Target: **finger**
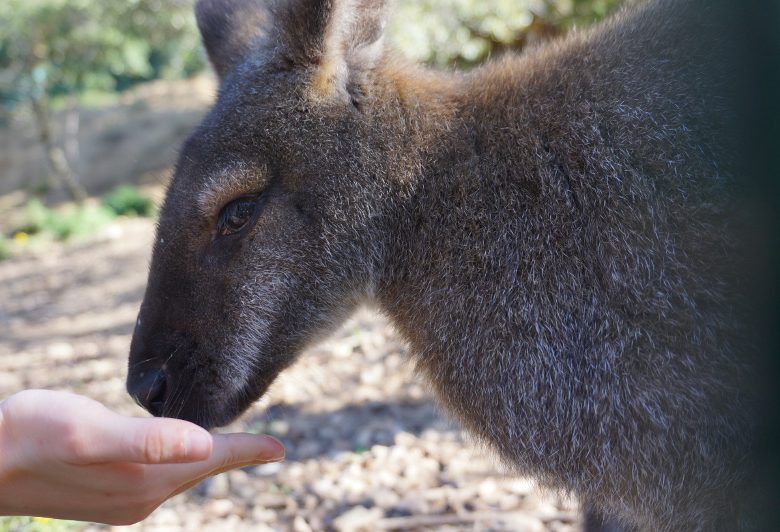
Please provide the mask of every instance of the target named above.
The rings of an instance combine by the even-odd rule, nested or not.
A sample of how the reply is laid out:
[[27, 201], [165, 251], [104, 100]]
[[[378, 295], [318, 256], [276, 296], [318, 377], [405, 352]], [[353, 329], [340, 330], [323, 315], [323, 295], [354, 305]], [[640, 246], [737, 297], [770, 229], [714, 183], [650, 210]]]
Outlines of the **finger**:
[[213, 450], [211, 456], [202, 462], [181, 466], [182, 469], [189, 468], [194, 472], [201, 471], [206, 474], [213, 474], [248, 465], [281, 461], [285, 456], [285, 450], [283, 444], [272, 436], [243, 433], [232, 433], [230, 434], [213, 434]]
[[107, 410], [107, 414], [93, 418], [89, 430], [80, 429], [80, 435], [75, 437], [74, 449], [77, 463], [90, 463], [128, 462], [148, 464], [185, 463], [205, 460], [211, 455], [213, 443], [211, 435], [205, 430], [187, 421], [163, 418], [138, 418], [122, 416]]
[[213, 435], [213, 450], [210, 457], [204, 461], [186, 464], [174, 464], [153, 466], [154, 473], [158, 478], [165, 479], [172, 485], [176, 487], [176, 493], [196, 484], [207, 477], [236, 468], [252, 465], [280, 461], [284, 459], [285, 453], [283, 445], [276, 439], [270, 436], [241, 433]]

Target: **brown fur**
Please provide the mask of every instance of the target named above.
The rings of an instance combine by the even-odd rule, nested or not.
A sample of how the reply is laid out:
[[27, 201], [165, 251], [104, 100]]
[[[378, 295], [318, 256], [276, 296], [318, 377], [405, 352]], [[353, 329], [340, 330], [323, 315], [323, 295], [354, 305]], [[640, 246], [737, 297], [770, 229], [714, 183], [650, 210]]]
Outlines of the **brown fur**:
[[[182, 417], [210, 427], [229, 422], [251, 404], [306, 345], [332, 330], [361, 302], [375, 303], [408, 341], [418, 368], [429, 378], [443, 404], [518, 471], [535, 475], [550, 487], [572, 491], [628, 525], [647, 530], [734, 530], [747, 524], [738, 517], [753, 423], [744, 390], [747, 348], [737, 299], [733, 188], [725, 50], [711, 2], [656, 0], [622, 13], [602, 25], [516, 56], [508, 56], [468, 73], [438, 73], [407, 64], [381, 47], [384, 3], [368, 0], [263, 2], [202, 0], [197, 11], [206, 46], [222, 80], [219, 101], [185, 146], [163, 209], [147, 290], [131, 350], [128, 389], [156, 414]], [[222, 209], [237, 197], [262, 193], [255, 217], [239, 234], [221, 237], [216, 228]], [[267, 20], [273, 23], [253, 28], [235, 20]]]

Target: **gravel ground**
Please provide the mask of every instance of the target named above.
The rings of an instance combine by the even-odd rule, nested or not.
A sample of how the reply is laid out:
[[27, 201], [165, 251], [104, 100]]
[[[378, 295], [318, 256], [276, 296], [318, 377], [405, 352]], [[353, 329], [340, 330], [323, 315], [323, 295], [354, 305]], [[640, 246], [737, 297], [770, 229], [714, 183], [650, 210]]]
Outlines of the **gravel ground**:
[[[279, 378], [269, 393], [240, 420], [223, 430], [263, 432], [279, 437], [287, 447], [287, 462], [235, 471], [210, 480], [168, 501], [140, 525], [115, 529], [146, 530], [290, 530], [294, 531], [423, 530], [452, 531], [460, 530], [573, 531], [582, 528], [577, 501], [537, 490], [533, 481], [506, 474], [487, 450], [478, 447], [437, 409], [424, 382], [415, 377], [405, 359], [405, 347], [385, 321], [366, 309], [354, 316], [335, 336], [304, 354], [298, 363]], [[31, 387], [67, 390], [88, 395], [125, 414], [144, 415], [124, 392], [127, 353], [134, 320], [143, 294], [154, 222], [137, 219], [120, 221], [90, 239], [23, 254], [0, 264], [0, 397]], [[113, 528], [86, 524], [84, 530]]]

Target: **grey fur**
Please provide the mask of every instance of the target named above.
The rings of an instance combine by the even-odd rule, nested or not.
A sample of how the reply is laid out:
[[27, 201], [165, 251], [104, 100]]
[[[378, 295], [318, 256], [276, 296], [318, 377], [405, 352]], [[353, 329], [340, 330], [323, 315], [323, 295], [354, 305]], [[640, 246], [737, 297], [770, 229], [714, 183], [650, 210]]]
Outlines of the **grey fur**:
[[[655, 0], [623, 12], [598, 27], [466, 73], [437, 73], [404, 63], [389, 50], [380, 52], [384, 7], [381, 1], [254, 3], [254, 10], [274, 21], [273, 27], [243, 27], [236, 47], [224, 49], [224, 16], [253, 3], [201, 0], [198, 13], [208, 49], [222, 80], [218, 102], [187, 144], [163, 208], [147, 292], [131, 350], [130, 390], [141, 368], [158, 367], [167, 356], [168, 390], [162, 412], [212, 426], [229, 422], [255, 400], [306, 345], [334, 329], [361, 301], [376, 304], [408, 341], [417, 367], [430, 379], [442, 404], [521, 473], [534, 475], [549, 487], [571, 491], [628, 525], [645, 530], [734, 530], [746, 525], [739, 514], [753, 424], [745, 390], [748, 344], [739, 310], [737, 267], [726, 55], [709, 1]], [[263, 192], [268, 198], [258, 219], [238, 237], [226, 239], [215, 233], [220, 209], [238, 196]]]

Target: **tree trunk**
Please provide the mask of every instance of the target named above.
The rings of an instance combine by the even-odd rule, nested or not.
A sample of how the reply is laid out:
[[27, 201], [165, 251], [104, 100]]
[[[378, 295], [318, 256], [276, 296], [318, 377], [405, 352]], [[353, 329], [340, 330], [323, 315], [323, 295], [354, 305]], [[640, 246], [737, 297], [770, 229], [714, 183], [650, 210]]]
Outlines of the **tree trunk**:
[[78, 103], [78, 99], [75, 95], [67, 98], [67, 109], [65, 121], [64, 138], [64, 148], [67, 161], [69, 161], [70, 167], [73, 171], [74, 175], [81, 177], [79, 132], [80, 130], [80, 111]]
[[87, 194], [70, 165], [63, 149], [55, 144], [52, 137], [50, 114], [44, 98], [32, 97], [31, 101], [33, 113], [38, 127], [39, 139], [45, 151], [48, 163], [52, 173], [58, 179], [74, 201], [81, 203], [86, 199]]

